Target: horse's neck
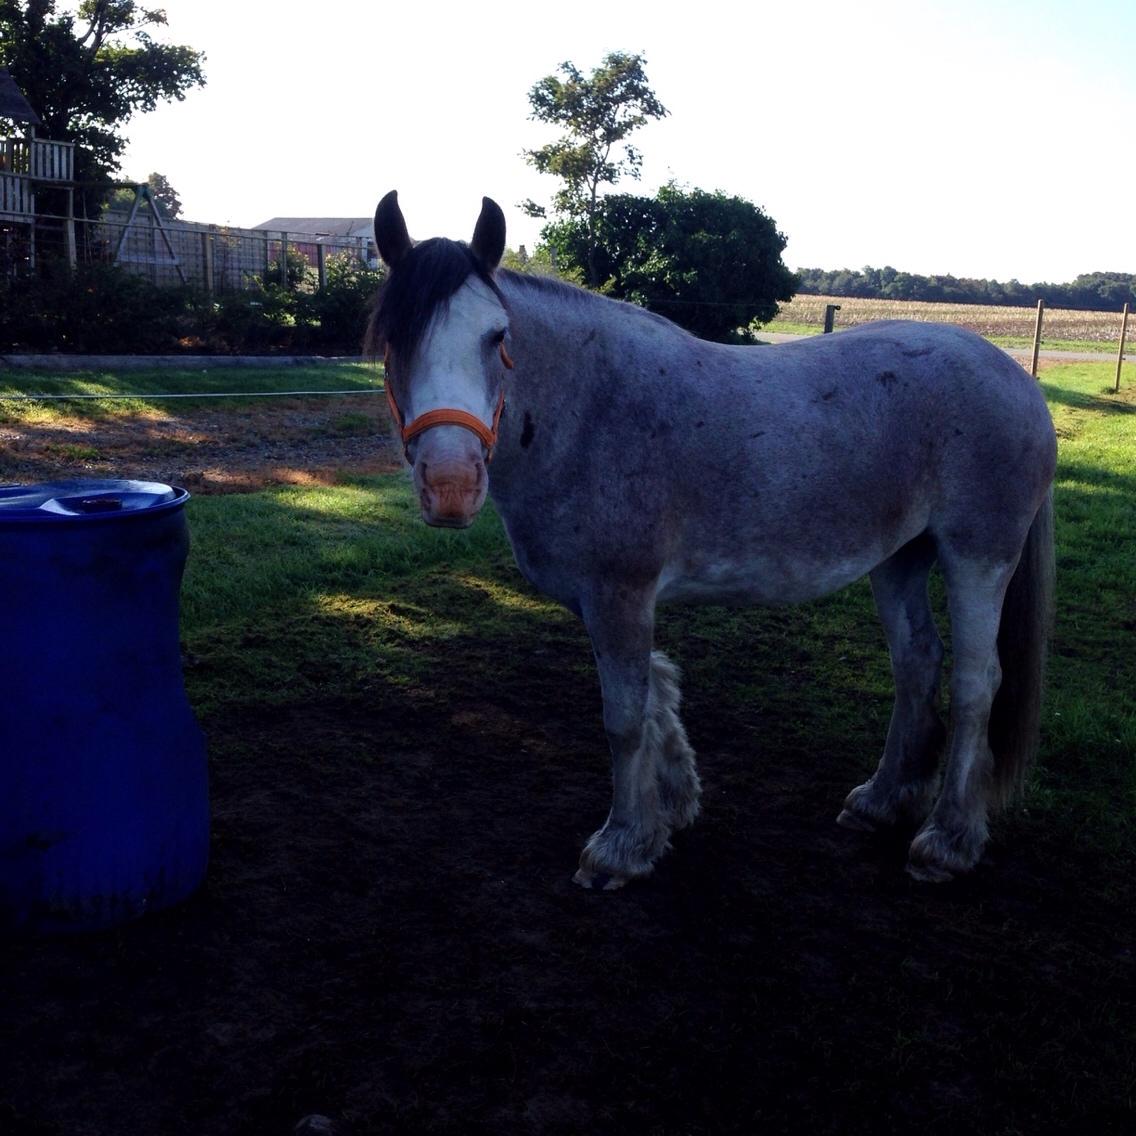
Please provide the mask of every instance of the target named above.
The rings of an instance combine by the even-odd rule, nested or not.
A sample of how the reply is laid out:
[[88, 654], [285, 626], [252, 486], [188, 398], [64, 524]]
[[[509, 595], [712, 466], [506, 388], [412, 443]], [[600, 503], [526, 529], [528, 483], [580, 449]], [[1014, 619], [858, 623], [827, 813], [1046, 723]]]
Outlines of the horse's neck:
[[[506, 387], [506, 414], [490, 478], [490, 491], [504, 513], [532, 489], [531, 478], [545, 476], [548, 461], [556, 462], [555, 454], [579, 449], [583, 442], [575, 433], [584, 430], [590, 414], [584, 410], [596, 385], [600, 365], [594, 346], [596, 315], [590, 295], [581, 296], [553, 287], [501, 275], [497, 279], [508, 305], [510, 327], [509, 352], [514, 362]], [[555, 437], [556, 445], [549, 445], [548, 438]]]
[[590, 304], [586, 298], [580, 299], [573, 294], [522, 281], [506, 283], [503, 288], [510, 310], [510, 322], [514, 337], [523, 340], [530, 351], [537, 345], [549, 344], [560, 349], [588, 322]]
[[[550, 389], [544, 393], [549, 397], [557, 390], [566, 395], [587, 385], [592, 372], [611, 368], [612, 359], [646, 361], [655, 355], [664, 356], [670, 348], [638, 323], [636, 311], [589, 293], [538, 285], [515, 279], [505, 281], [503, 290], [509, 303], [517, 363], [525, 382]], [[603, 381], [605, 376], [596, 374], [597, 381]]]

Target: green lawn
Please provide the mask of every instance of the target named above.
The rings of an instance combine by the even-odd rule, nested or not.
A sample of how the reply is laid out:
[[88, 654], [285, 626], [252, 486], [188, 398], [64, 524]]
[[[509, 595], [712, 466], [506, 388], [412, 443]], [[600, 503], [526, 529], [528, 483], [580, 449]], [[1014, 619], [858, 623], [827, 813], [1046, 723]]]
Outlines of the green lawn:
[[[166, 409], [173, 405], [201, 407], [205, 402], [184, 396], [195, 394], [236, 394], [225, 404], [257, 401], [264, 393], [298, 391], [357, 391], [382, 389], [381, 368], [365, 364], [343, 364], [322, 366], [256, 367], [222, 367], [191, 369], [161, 368], [120, 371], [43, 372], [0, 369], [0, 421], [15, 418], [22, 420], [48, 418], [65, 410], [67, 414], [94, 418], [135, 413], [154, 407]], [[28, 401], [26, 396], [36, 394], [55, 396], [47, 402]], [[177, 399], [161, 399], [159, 395], [177, 395]], [[60, 401], [63, 395], [80, 396]], [[137, 399], [122, 396], [137, 394]]]
[[1060, 460], [1056, 483], [1056, 531], [1058, 547], [1058, 603], [1044, 727], [1044, 749], [1031, 801], [1048, 823], [1064, 825], [1072, 842], [1104, 840], [1131, 853], [1136, 809], [1136, 710], [1131, 695], [1136, 686], [1136, 386], [1130, 373], [1118, 396], [1111, 392], [1112, 366], [1079, 364], [1048, 368], [1041, 376], [1058, 431]]

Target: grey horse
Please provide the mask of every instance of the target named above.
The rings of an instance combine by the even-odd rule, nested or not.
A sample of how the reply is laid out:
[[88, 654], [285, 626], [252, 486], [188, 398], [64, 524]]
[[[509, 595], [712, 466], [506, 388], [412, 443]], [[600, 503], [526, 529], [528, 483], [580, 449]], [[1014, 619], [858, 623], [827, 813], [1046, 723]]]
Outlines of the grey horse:
[[[1055, 432], [1038, 384], [1002, 352], [972, 333], [947, 326], [895, 320], [787, 345], [737, 347], [701, 341], [661, 317], [554, 280], [499, 269], [506, 228], [500, 207], [486, 197], [470, 244], [439, 238], [413, 243], [394, 191], [382, 198], [374, 217], [377, 246], [389, 272], [367, 332], [372, 349], [386, 357], [388, 396], [426, 522], [444, 526], [468, 526], [489, 494], [500, 513], [522, 575], [582, 618], [593, 645], [613, 766], [613, 800], [607, 820], [585, 845], [574, 880], [587, 888], [612, 889], [651, 872], [675, 832], [696, 819], [701, 791], [693, 753], [680, 719], [678, 671], [652, 644], [658, 603], [785, 604], [824, 596], [868, 575], [889, 646], [897, 697], [876, 774], [849, 794], [837, 819], [856, 830], [915, 823], [907, 870], [920, 880], [945, 881], [977, 864], [988, 838], [988, 813], [1013, 796], [1037, 747], [1043, 670], [1053, 584], [1052, 483], [1056, 459]], [[943, 647], [928, 600], [928, 575], [937, 562], [945, 581], [953, 648], [948, 731], [938, 712]]]

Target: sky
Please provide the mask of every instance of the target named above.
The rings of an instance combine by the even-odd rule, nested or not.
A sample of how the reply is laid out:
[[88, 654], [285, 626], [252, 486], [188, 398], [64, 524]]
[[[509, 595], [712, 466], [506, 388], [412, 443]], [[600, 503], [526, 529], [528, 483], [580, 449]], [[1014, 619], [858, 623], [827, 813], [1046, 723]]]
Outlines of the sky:
[[766, 210], [789, 241], [783, 259], [792, 268], [892, 267], [918, 273], [1062, 283], [1086, 271], [1136, 271], [1136, 63], [1136, 4], [1131, 0], [811, 0], [806, 4], [719, 0], [665, 6], [660, 0], [575, 0], [569, 5], [536, 5], [530, 0], [394, 3], [219, 0], [158, 0], [170, 23], [156, 38], [204, 51], [207, 85], [128, 123], [124, 175], [141, 180], [156, 170], [170, 179], [189, 220], [248, 227], [276, 216], [370, 216], [381, 195], [395, 187], [412, 236], [469, 238], [484, 194], [504, 208], [510, 247], [535, 246], [541, 228], [518, 205], [528, 197], [547, 204], [558, 182], [529, 168], [522, 153], [555, 138], [553, 128], [529, 120], [528, 90], [566, 59], [587, 74], [611, 50], [645, 54], [649, 84], [670, 113], [632, 136], [643, 157], [641, 181], [621, 181], [616, 191], [652, 194], [665, 182], [743, 197]]

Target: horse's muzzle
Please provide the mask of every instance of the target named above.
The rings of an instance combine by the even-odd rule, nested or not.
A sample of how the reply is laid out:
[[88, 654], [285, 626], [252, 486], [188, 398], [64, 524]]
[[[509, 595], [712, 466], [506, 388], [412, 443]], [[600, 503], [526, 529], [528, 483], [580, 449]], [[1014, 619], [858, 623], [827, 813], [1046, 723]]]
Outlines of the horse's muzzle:
[[487, 476], [483, 461], [442, 460], [437, 462], [420, 462], [415, 469], [415, 481], [418, 488], [421, 511], [426, 523], [436, 527], [463, 528], [470, 526], [484, 503], [487, 487]]

